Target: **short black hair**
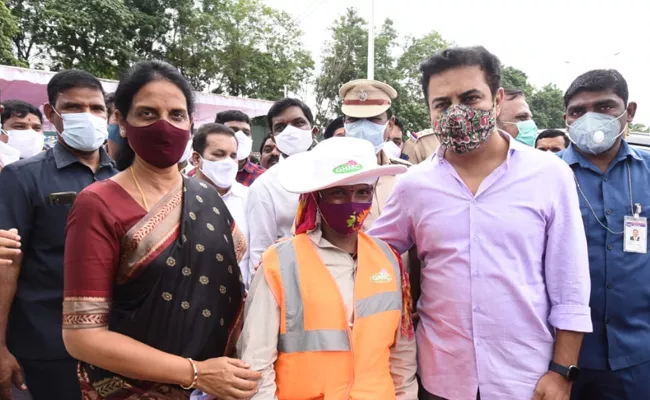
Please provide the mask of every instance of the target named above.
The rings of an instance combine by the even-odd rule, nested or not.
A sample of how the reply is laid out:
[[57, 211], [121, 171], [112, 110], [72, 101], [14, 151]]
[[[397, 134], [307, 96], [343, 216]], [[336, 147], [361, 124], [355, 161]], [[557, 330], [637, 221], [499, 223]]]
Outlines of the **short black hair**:
[[[192, 87], [183, 75], [173, 66], [165, 62], [155, 60], [151, 61], [144, 61], [136, 63], [131, 69], [122, 76], [115, 93], [115, 107], [125, 119], [131, 107], [133, 99], [143, 86], [153, 81], [160, 80], [166, 80], [177, 86], [185, 96], [188, 113], [192, 114], [194, 110], [194, 97]], [[123, 170], [129, 167], [134, 160], [135, 154], [128, 143], [128, 139], [125, 138], [120, 148], [116, 157], [116, 162], [118, 170]]]
[[220, 123], [208, 123], [201, 126], [197, 131], [193, 137], [192, 142], [192, 149], [196, 152], [203, 156], [205, 150], [207, 145], [207, 137], [211, 134], [223, 134], [229, 136], [236, 139], [234, 131], [230, 128]]
[[107, 93], [105, 96], [105, 100], [107, 111], [107, 115], [109, 120], [111, 116], [114, 113], [115, 109], [115, 103], [114, 105], [115, 98], [115, 94], [113, 93]]
[[251, 126], [251, 120], [249, 116], [241, 111], [237, 110], [228, 110], [221, 112], [217, 113], [215, 123], [224, 124], [233, 121], [246, 123]]
[[269, 132], [263, 139], [261, 143], [259, 153], [262, 155], [265, 144], [269, 139], [274, 140], [274, 136], [273, 132]]
[[62, 71], [52, 77], [47, 86], [48, 103], [54, 107], [59, 95], [67, 90], [75, 88], [85, 88], [98, 90], [104, 96], [105, 94], [102, 86], [99, 80], [91, 74], [82, 70], [71, 69]]
[[536, 147], [539, 140], [542, 139], [548, 138], [563, 137], [564, 139], [565, 144], [565, 148], [569, 146], [570, 142], [570, 141], [568, 137], [563, 131], [556, 129], [547, 129], [543, 131], [537, 136], [535, 143], [535, 147]]
[[313, 115], [309, 107], [305, 103], [300, 100], [293, 98], [284, 98], [274, 103], [269, 110], [267, 114], [267, 122], [269, 127], [272, 130], [273, 125], [272, 120], [283, 112], [290, 107], [296, 106], [300, 108], [312, 126], [314, 121]]
[[43, 120], [42, 114], [38, 108], [31, 104], [20, 100], [9, 100], [1, 103], [5, 107], [0, 117], [0, 125], [4, 124], [8, 120], [13, 117], [23, 118], [29, 114], [33, 114], [37, 116], [42, 124]]
[[621, 98], [627, 107], [629, 96], [628, 86], [625, 79], [617, 70], [611, 69], [600, 69], [590, 71], [583, 74], [574, 80], [567, 90], [564, 96], [564, 105], [567, 107], [572, 98], [582, 92], [593, 92], [609, 90], [613, 90], [616, 95]]
[[395, 121], [395, 125], [399, 128], [403, 135], [404, 134], [406, 133], [404, 127], [404, 126], [400, 119], [396, 117], [394, 121]]
[[525, 97], [525, 93], [521, 90], [515, 89], [504, 89], [504, 93], [506, 100], [513, 100], [519, 97]]
[[433, 76], [454, 68], [469, 66], [478, 66], [484, 72], [487, 84], [491, 91], [493, 98], [500, 87], [501, 75], [501, 64], [498, 58], [489, 52], [482, 46], [474, 47], [459, 47], [447, 49], [437, 53], [420, 65], [420, 72], [422, 73], [421, 84], [425, 99], [428, 105], [428, 89], [430, 78]]
[[343, 127], [344, 127], [344, 116], [340, 116], [335, 119], [329, 122], [324, 132], [324, 138], [327, 139], [333, 137], [335, 131]]

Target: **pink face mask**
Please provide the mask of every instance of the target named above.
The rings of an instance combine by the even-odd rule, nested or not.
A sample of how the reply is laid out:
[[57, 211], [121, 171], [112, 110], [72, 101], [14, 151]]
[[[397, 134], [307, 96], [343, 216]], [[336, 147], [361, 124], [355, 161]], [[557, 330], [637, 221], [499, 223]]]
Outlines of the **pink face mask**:
[[320, 199], [318, 204], [322, 219], [331, 229], [340, 234], [347, 235], [357, 232], [361, 229], [365, 220], [370, 212], [372, 202], [352, 202], [336, 204], [332, 203], [327, 203]]

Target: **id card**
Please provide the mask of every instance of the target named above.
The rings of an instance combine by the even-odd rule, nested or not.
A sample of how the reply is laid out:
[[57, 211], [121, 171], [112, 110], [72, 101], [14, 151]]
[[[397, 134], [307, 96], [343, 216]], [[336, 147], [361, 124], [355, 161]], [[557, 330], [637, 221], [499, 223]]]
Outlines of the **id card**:
[[639, 253], [643, 254], [647, 253], [647, 219], [643, 217], [624, 216], [624, 252]]

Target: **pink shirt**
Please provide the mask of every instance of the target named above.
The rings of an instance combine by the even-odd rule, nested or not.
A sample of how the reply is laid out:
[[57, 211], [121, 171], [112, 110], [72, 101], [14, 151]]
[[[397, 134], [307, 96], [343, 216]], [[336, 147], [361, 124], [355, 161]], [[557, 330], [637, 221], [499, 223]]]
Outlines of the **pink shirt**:
[[390, 243], [401, 254], [415, 244], [423, 262], [421, 296], [417, 305], [421, 320], [417, 332], [419, 374], [427, 391], [450, 400], [474, 400], [479, 387], [482, 400], [529, 400], [539, 379], [546, 373], [553, 354], [554, 328], [589, 333], [592, 328], [589, 305], [590, 285], [587, 246], [572, 170], [557, 156], [531, 148], [502, 135], [511, 143], [506, 161], [485, 179], [474, 196], [441, 153], [414, 167], [399, 180], [382, 214], [368, 233]]

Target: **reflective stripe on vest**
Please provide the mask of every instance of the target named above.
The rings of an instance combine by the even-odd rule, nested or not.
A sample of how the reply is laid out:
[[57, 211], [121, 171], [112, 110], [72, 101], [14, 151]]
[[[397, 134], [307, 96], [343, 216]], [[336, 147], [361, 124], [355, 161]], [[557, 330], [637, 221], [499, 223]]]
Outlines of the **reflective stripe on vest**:
[[[316, 330], [304, 331], [304, 311], [298, 272], [298, 264], [293, 241], [289, 240], [276, 245], [279, 267], [284, 291], [285, 313], [285, 333], [279, 335], [278, 346], [279, 352], [286, 353], [323, 351], [351, 351], [350, 340], [347, 330]], [[356, 318], [364, 318], [382, 312], [402, 309], [401, 277], [399, 265], [394, 254], [386, 244], [379, 240], [372, 238], [373, 242], [379, 246], [394, 268], [398, 291], [379, 293], [355, 302]]]

